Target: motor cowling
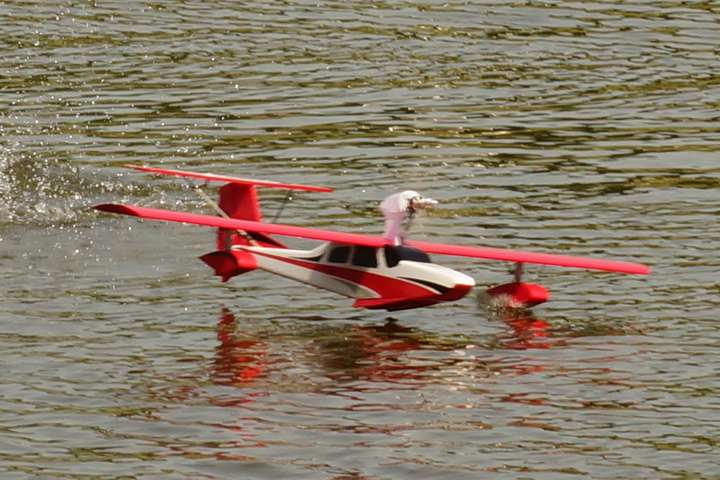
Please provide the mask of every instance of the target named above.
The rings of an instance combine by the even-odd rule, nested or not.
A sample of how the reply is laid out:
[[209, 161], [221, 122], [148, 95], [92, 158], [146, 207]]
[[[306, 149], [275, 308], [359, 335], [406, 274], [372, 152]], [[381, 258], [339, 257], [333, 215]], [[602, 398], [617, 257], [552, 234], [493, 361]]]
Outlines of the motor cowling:
[[385, 217], [385, 229], [383, 237], [389, 240], [395, 245], [402, 245], [402, 240], [401, 227], [404, 219], [409, 216], [412, 216], [420, 210], [436, 205], [438, 201], [428, 198], [423, 197], [417, 192], [409, 190], [394, 194], [388, 197], [380, 204], [380, 208]]

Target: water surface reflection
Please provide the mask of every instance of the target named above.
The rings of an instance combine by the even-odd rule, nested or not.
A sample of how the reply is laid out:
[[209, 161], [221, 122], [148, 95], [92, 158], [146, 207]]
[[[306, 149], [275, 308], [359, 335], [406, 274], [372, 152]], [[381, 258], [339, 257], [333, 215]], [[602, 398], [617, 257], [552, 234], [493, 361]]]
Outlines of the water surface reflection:
[[589, 325], [553, 327], [550, 321], [536, 316], [528, 310], [510, 310], [494, 311], [485, 321], [496, 325], [501, 332], [481, 337], [465, 336], [444, 336], [406, 325], [391, 316], [381, 323], [339, 322], [328, 319], [269, 330], [262, 320], [239, 318], [229, 309], [223, 309], [217, 328], [217, 345], [211, 372], [212, 381], [219, 385], [244, 387], [288, 369], [296, 369], [300, 366], [323, 378], [317, 385], [321, 391], [328, 381], [340, 385], [360, 381], [421, 385], [431, 379], [436, 381], [454, 369], [471, 370], [489, 375], [537, 371], [541, 366], [526, 367], [527, 355], [519, 355], [517, 365], [508, 364], [506, 354], [515, 351], [564, 348], [576, 336], [623, 335], [622, 331], [611, 328]]

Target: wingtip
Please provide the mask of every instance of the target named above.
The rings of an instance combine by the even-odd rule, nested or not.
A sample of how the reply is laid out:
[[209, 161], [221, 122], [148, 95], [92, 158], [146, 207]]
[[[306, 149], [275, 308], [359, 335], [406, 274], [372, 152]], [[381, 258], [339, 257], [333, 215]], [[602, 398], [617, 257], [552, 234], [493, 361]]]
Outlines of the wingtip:
[[628, 267], [625, 272], [626, 273], [644, 275], [649, 275], [652, 271], [649, 266], [639, 263], [627, 263]]
[[131, 212], [130, 208], [124, 205], [114, 204], [101, 204], [93, 206], [93, 209], [100, 211], [112, 213], [127, 214]]

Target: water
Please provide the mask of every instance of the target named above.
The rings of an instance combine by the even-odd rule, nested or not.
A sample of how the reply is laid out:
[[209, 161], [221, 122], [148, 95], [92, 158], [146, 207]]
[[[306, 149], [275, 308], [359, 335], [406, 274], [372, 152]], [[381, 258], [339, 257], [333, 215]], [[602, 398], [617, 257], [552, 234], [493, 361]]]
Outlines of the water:
[[[718, 326], [719, 99], [718, 8], [711, 2], [409, 2], [57, 1], [10, 1], [1, 4], [0, 117], [0, 270], [3, 299], [0, 312], [0, 468], [3, 478], [148, 479], [291, 478], [295, 479], [520, 478], [718, 478]], [[127, 162], [334, 187], [335, 194], [297, 193], [282, 215], [285, 223], [378, 234], [383, 225], [376, 205], [389, 193], [409, 187], [442, 202], [413, 228], [416, 239], [634, 260], [652, 266], [650, 278], [538, 266], [527, 277], [550, 288], [554, 298], [528, 316], [510, 317], [487, 311], [471, 295], [458, 302], [392, 315], [352, 309], [346, 299], [254, 271], [222, 285], [196, 257], [213, 249], [208, 229], [100, 215], [89, 207], [102, 202], [122, 202], [189, 211], [207, 211], [184, 181], [121, 169]], [[437, 257], [488, 287], [510, 279], [506, 264]], [[271, 219], [285, 192], [263, 191], [264, 212]]]

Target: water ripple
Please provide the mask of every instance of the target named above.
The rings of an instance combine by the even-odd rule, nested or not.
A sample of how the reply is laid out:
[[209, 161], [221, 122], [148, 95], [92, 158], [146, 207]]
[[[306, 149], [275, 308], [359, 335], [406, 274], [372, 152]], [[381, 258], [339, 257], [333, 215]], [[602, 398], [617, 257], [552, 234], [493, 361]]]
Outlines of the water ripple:
[[[0, 468], [10, 478], [238, 478], [356, 479], [419, 478], [713, 478], [716, 474], [717, 255], [718, 113], [717, 7], [711, 2], [341, 2], [236, 2], [225, 0], [86, 2], [20, 0], [0, 6], [0, 134], [0, 254], [3, 302]], [[400, 185], [442, 200], [440, 206], [417, 220], [413, 234], [427, 240], [638, 260], [652, 265], [654, 276], [642, 278], [541, 267], [527, 277], [551, 288], [554, 300], [529, 315], [495, 311], [472, 296], [454, 304], [398, 314], [394, 319], [353, 309], [341, 298], [253, 272], [220, 285], [195, 258], [213, 248], [212, 235], [202, 228], [142, 222], [93, 213], [90, 206], [111, 201], [207, 212], [184, 181], [123, 170], [128, 162], [335, 187], [334, 195], [294, 194], [282, 222], [378, 234], [382, 226], [377, 202]], [[507, 266], [452, 258], [437, 260], [475, 276], [481, 289], [510, 279]], [[271, 219], [285, 193], [263, 192], [263, 211]]]

